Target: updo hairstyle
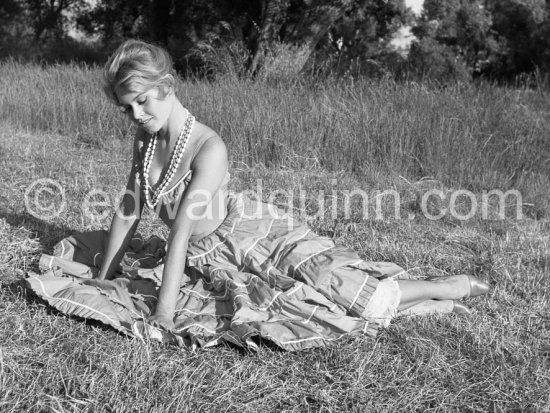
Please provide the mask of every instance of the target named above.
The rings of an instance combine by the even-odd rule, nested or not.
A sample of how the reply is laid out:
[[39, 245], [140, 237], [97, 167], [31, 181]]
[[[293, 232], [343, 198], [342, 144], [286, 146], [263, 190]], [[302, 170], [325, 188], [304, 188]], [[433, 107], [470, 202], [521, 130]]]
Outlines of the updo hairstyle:
[[164, 98], [175, 85], [175, 81], [172, 60], [169, 54], [162, 48], [137, 40], [128, 40], [119, 46], [109, 59], [105, 66], [103, 75], [104, 81], [104, 90], [107, 96], [113, 101], [118, 104], [118, 100], [115, 91], [117, 87], [123, 87], [131, 92], [138, 93], [144, 92], [154, 87], [158, 87], [160, 92], [159, 97]]

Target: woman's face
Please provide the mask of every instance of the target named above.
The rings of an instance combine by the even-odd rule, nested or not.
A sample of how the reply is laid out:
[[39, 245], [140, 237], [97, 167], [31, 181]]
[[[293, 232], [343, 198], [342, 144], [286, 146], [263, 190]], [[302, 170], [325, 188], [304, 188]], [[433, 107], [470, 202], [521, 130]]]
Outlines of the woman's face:
[[129, 91], [126, 87], [116, 87], [115, 91], [121, 111], [129, 116], [132, 121], [149, 133], [153, 134], [164, 128], [172, 111], [174, 103], [174, 94], [170, 91], [164, 95], [158, 87], [154, 87], [142, 92]]

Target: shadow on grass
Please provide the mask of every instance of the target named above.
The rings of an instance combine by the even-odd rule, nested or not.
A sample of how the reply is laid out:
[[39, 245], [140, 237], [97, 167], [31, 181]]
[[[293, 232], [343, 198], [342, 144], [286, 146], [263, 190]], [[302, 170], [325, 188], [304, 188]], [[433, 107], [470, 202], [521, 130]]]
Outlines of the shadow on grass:
[[[15, 213], [9, 210], [5, 207], [0, 207], [0, 219], [4, 219], [6, 223], [12, 227], [14, 232], [22, 228], [28, 231], [30, 238], [34, 238], [38, 240], [40, 244], [39, 249], [31, 255], [37, 255], [37, 259], [33, 260], [34, 264], [30, 266], [29, 270], [39, 272], [38, 267], [38, 258], [43, 252], [52, 250], [54, 245], [64, 238], [71, 234], [73, 230], [63, 225], [38, 219], [35, 217], [25, 212], [21, 213]], [[8, 275], [0, 280], [0, 294], [5, 297], [10, 297], [15, 300], [25, 300], [30, 306], [42, 306], [48, 314], [55, 315], [63, 314], [50, 306], [30, 289], [26, 285], [25, 279], [19, 274], [12, 277]], [[91, 322], [93, 325], [106, 327], [98, 322]], [[4, 248], [9, 248], [9, 245], [5, 245]]]
[[32, 309], [42, 311], [49, 316], [60, 317], [86, 323], [86, 325], [100, 329], [103, 332], [111, 332], [119, 335], [122, 337], [127, 337], [129, 336], [99, 321], [66, 314], [58, 310], [52, 306], [45, 300], [39, 296], [31, 289], [27, 285], [24, 279], [18, 279], [8, 283], [0, 283], [0, 297], [4, 297], [16, 300], [25, 301], [31, 310]]
[[70, 235], [74, 230], [64, 225], [39, 219], [26, 212], [20, 213], [14, 213], [8, 210], [4, 207], [0, 207], [0, 219], [4, 219], [9, 225], [15, 228], [23, 227], [33, 234], [45, 248], [47, 250], [51, 249], [58, 242], [62, 239]]

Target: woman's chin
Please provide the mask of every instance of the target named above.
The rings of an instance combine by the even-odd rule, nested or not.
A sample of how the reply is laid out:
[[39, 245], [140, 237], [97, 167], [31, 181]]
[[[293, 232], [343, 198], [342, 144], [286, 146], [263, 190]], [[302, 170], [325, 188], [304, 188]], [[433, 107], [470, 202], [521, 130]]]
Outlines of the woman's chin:
[[139, 127], [149, 134], [153, 134], [158, 132], [159, 128], [155, 127], [152, 123], [147, 123], [145, 124], [139, 124]]

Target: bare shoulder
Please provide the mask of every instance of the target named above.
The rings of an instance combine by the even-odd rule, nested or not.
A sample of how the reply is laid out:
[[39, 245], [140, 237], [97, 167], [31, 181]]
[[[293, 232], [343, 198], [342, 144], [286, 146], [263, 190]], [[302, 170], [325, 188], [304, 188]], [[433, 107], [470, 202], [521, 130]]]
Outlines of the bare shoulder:
[[225, 143], [217, 133], [207, 126], [197, 122], [196, 125], [196, 132], [198, 135], [199, 141], [203, 142], [195, 157], [193, 164], [194, 167], [199, 167], [203, 165], [227, 167], [228, 160], [227, 159], [227, 149]]
[[227, 149], [225, 144], [221, 138], [216, 135], [208, 138], [201, 147], [194, 160], [194, 167], [199, 168], [202, 166], [211, 167], [213, 166], [227, 168], [228, 161], [227, 156]]
[[197, 121], [195, 121], [193, 129], [193, 132], [197, 134], [198, 136], [202, 137], [209, 136], [218, 135], [213, 129], [202, 123]]

